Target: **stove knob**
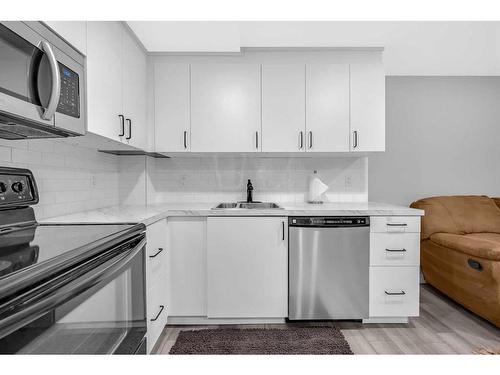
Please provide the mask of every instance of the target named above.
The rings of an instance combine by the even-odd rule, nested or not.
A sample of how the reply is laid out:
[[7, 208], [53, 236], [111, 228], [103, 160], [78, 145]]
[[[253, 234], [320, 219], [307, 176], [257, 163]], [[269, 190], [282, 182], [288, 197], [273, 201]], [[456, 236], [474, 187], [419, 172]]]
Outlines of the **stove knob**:
[[5, 193], [7, 189], [6, 185], [4, 184], [6, 183], [0, 182], [0, 193]]
[[23, 186], [21, 182], [17, 182], [13, 183], [11, 187], [14, 192], [19, 193], [23, 191]]

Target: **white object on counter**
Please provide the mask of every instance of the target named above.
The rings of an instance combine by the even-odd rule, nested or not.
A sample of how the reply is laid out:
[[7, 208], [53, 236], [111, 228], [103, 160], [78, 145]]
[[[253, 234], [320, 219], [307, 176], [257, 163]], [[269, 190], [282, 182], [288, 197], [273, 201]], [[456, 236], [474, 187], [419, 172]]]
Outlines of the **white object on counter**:
[[322, 204], [323, 202], [321, 198], [324, 193], [328, 190], [329, 186], [321, 181], [316, 170], [311, 174], [309, 184], [308, 203]]

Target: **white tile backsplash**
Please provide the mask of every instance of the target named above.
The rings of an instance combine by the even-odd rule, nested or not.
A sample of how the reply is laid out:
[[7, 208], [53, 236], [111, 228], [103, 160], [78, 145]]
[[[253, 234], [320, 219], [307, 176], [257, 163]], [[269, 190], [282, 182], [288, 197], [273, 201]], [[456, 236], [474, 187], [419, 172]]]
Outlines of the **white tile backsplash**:
[[36, 217], [40, 219], [119, 204], [119, 190], [120, 160], [117, 156], [100, 153], [95, 149], [78, 146], [73, 139], [53, 139], [12, 141], [0, 139], [0, 165], [13, 167], [28, 168], [34, 173], [40, 195], [40, 203], [34, 206]]
[[356, 201], [367, 201], [368, 191], [367, 175], [368, 169], [368, 157], [349, 157], [343, 158], [333, 157], [295, 158], [226, 157], [209, 156], [205, 157], [192, 157], [165, 159], [147, 159], [148, 176], [147, 189], [147, 199], [149, 203], [188, 202], [209, 202], [230, 201], [246, 199], [246, 187], [247, 179], [251, 179], [254, 187], [254, 199], [259, 200], [283, 202], [305, 202], [307, 197], [309, 177], [313, 170], [318, 170], [321, 179], [330, 187], [325, 196], [325, 200], [333, 202]]

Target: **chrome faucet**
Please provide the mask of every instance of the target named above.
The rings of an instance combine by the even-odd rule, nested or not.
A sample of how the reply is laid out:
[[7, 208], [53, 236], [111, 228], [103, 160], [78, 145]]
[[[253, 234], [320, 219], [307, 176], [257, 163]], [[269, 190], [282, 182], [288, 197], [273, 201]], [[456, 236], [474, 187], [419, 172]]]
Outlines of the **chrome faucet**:
[[248, 179], [247, 186], [247, 203], [252, 203], [253, 201], [253, 187], [252, 183], [250, 179]]

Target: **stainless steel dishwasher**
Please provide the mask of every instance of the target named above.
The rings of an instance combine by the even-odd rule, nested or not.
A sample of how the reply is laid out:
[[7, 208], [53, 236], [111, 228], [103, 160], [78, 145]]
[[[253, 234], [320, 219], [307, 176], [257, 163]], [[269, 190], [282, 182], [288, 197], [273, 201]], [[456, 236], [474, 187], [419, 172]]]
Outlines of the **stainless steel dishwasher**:
[[369, 268], [369, 217], [289, 217], [289, 320], [368, 319]]

